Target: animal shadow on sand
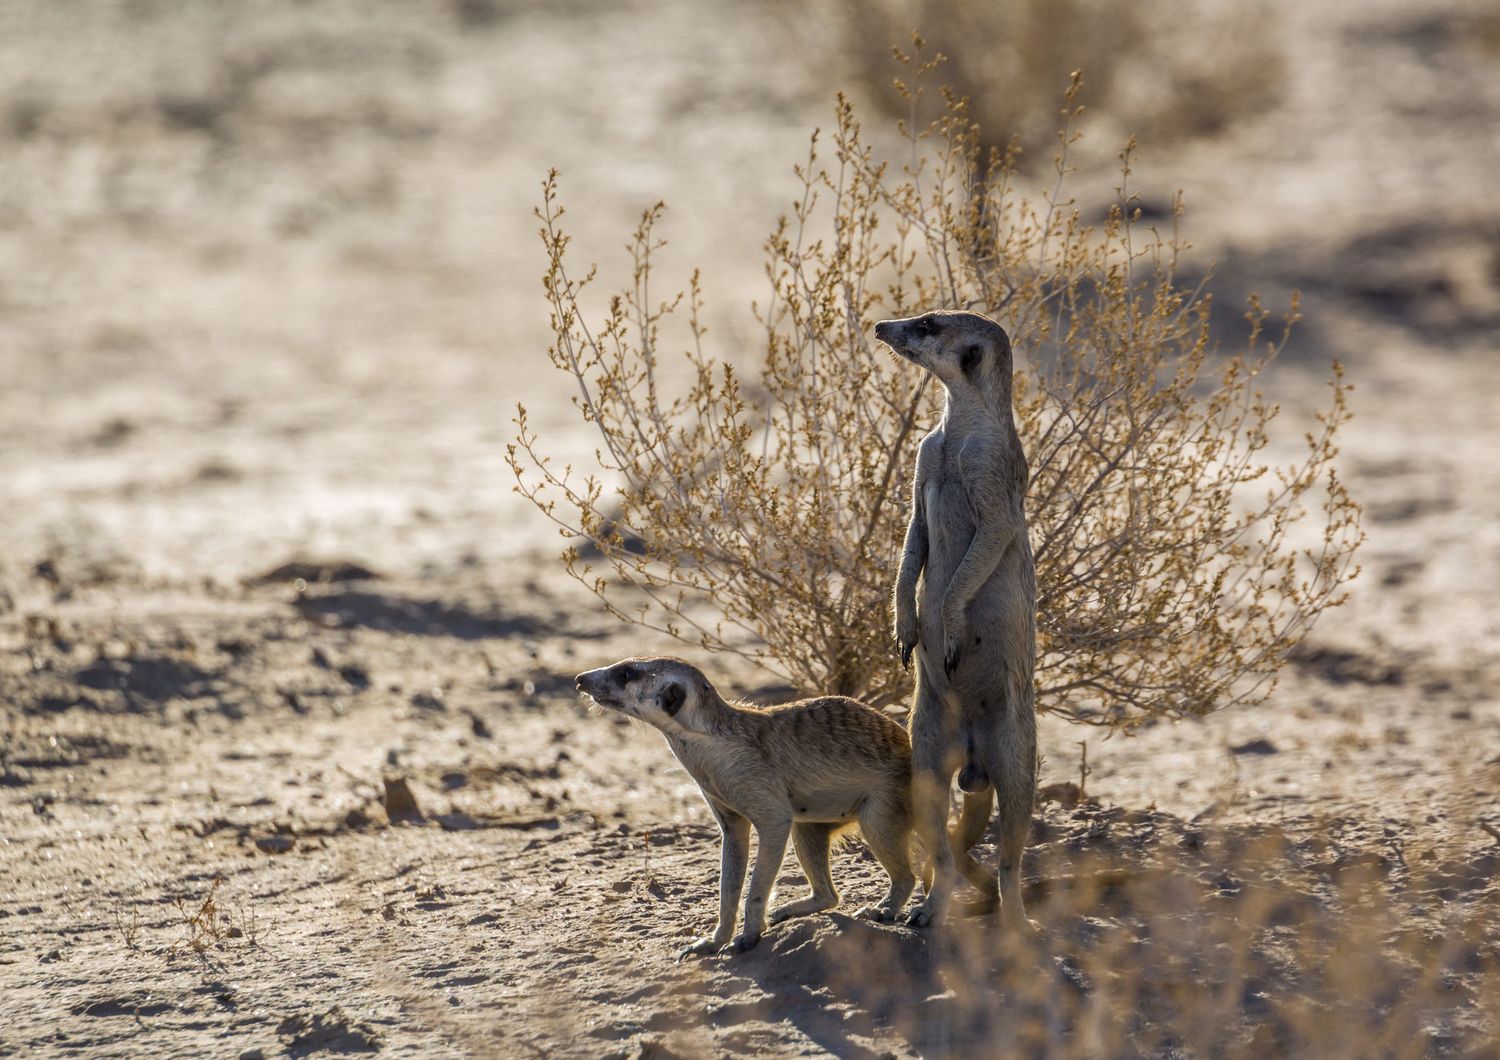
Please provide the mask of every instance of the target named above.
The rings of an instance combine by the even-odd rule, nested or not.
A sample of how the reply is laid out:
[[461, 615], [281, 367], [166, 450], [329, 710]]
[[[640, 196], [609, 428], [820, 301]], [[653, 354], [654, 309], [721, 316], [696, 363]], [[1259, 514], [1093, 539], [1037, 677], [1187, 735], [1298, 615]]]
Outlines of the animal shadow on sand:
[[543, 623], [530, 616], [504, 615], [495, 610], [477, 610], [463, 604], [417, 599], [359, 589], [341, 589], [302, 595], [294, 603], [295, 608], [306, 617], [323, 624], [351, 628], [357, 627], [393, 633], [475, 640], [510, 637], [533, 637], [549, 632]]
[[758, 948], [738, 958], [736, 972], [755, 983], [768, 999], [750, 1005], [773, 1019], [786, 1019], [829, 1055], [875, 1060], [882, 1055], [855, 1039], [873, 1039], [882, 1028], [894, 1028], [925, 1056], [934, 1051], [933, 1031], [940, 1037], [959, 1022], [954, 999], [939, 976], [939, 940], [912, 930], [879, 925], [841, 913], [789, 921], [769, 934]]

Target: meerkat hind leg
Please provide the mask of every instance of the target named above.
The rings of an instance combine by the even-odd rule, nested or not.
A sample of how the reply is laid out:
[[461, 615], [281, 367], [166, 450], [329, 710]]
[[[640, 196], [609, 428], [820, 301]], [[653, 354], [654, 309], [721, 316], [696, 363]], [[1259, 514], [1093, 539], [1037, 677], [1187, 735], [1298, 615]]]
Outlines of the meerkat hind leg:
[[963, 902], [960, 908], [962, 915], [971, 916], [992, 912], [999, 906], [999, 884], [996, 876], [985, 868], [972, 856], [971, 849], [984, 836], [994, 805], [994, 789], [988, 787], [979, 792], [965, 793], [958, 822], [950, 833], [950, 840], [956, 865], [963, 878], [983, 896], [978, 902]]
[[876, 805], [867, 807], [861, 817], [861, 831], [869, 848], [890, 879], [888, 892], [881, 903], [863, 906], [856, 912], [856, 916], [883, 922], [895, 920], [916, 885], [910, 862], [911, 819], [907, 807], [888, 808]]
[[1028, 741], [1024, 730], [1008, 753], [1003, 750], [995, 752], [996, 786], [999, 804], [1000, 858], [1000, 910], [1002, 923], [1022, 931], [1035, 930], [1037, 926], [1026, 917], [1022, 893], [1022, 859], [1031, 831], [1035, 792], [1035, 752], [1034, 735]]
[[922, 927], [938, 924], [946, 911], [953, 891], [956, 866], [947, 831], [947, 821], [952, 773], [929, 767], [918, 766], [914, 763], [912, 786], [913, 821], [929, 859], [928, 867], [923, 875], [932, 879], [923, 901], [908, 917], [908, 925]]
[[770, 913], [769, 921], [773, 924], [792, 918], [814, 914], [835, 907], [840, 899], [832, 879], [829, 861], [831, 837], [839, 826], [833, 823], [795, 823], [792, 828], [792, 845], [813, 890], [809, 897], [781, 905]]
[[912, 764], [910, 791], [911, 819], [916, 837], [927, 858], [922, 872], [927, 892], [922, 901], [906, 918], [911, 927], [923, 927], [938, 923], [945, 913], [955, 885], [956, 867], [948, 832], [951, 784], [960, 764], [962, 748], [954, 749], [952, 739], [955, 722], [941, 696], [933, 686], [928, 674], [929, 660], [924, 653], [918, 664], [917, 693], [910, 725]]
[[1007, 926], [1023, 931], [1036, 930], [1037, 925], [1028, 918], [1025, 912], [1022, 891], [1021, 862], [1031, 826], [1029, 806], [1022, 798], [1029, 800], [1031, 791], [1016, 792], [1010, 802], [1012, 809], [1007, 817], [1006, 804], [1002, 801], [1001, 868], [999, 879], [1001, 897], [1000, 906], [1002, 922]]

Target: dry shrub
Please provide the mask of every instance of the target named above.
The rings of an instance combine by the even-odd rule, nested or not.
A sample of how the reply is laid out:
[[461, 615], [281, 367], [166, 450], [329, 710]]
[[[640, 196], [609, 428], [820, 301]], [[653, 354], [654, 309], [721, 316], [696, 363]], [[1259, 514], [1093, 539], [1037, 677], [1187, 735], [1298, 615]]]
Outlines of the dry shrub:
[[1265, 3], [1205, 3], [1200, 0], [1161, 0], [1127, 5], [1100, 0], [916, 0], [837, 0], [830, 8], [844, 51], [833, 59], [875, 99], [903, 114], [907, 100], [889, 84], [890, 47], [918, 29], [934, 49], [949, 58], [944, 77], [958, 95], [968, 97], [990, 144], [1005, 145], [1013, 140], [1043, 165], [1053, 136], [1056, 96], [1075, 70], [1088, 71], [1087, 105], [1109, 136], [1141, 135], [1154, 143], [1215, 135], [1239, 119], [1263, 112], [1278, 99], [1285, 66], [1273, 37], [1274, 27]]
[[[598, 595], [610, 613], [712, 651], [734, 651], [795, 686], [891, 704], [911, 692], [891, 642], [888, 601], [902, 537], [916, 443], [940, 413], [940, 391], [872, 340], [874, 320], [940, 307], [977, 308], [1001, 320], [1030, 364], [1016, 372], [1016, 419], [1033, 471], [1027, 504], [1038, 575], [1038, 708], [1117, 727], [1265, 698], [1286, 655], [1325, 608], [1339, 604], [1359, 539], [1359, 512], [1333, 470], [1348, 387], [1335, 363], [1328, 400], [1294, 464], [1267, 463], [1268, 428], [1277, 411], [1257, 390], [1258, 377], [1287, 340], [1261, 341], [1265, 310], [1252, 303], [1245, 352], [1211, 360], [1207, 291], [1178, 285], [1179, 236], [1143, 223], [1129, 189], [1131, 146], [1121, 153], [1121, 186], [1104, 222], [1092, 227], [1065, 191], [1078, 109], [1073, 81], [1051, 190], [1034, 199], [1018, 190], [1013, 156], [987, 152], [963, 102], [950, 97], [941, 119], [922, 129], [907, 127], [911, 161], [897, 172], [874, 156], [847, 101], [840, 97], [830, 163], [820, 162], [818, 135], [798, 175], [801, 196], [765, 245], [772, 297], [754, 309], [767, 337], [758, 380], [704, 351], [699, 278], [664, 300], [651, 291], [660, 205], [646, 212], [632, 242], [633, 281], [592, 324], [579, 304], [594, 275], [571, 272], [555, 173], [547, 179], [539, 215], [550, 262], [545, 277], [555, 339], [548, 356], [577, 383], [576, 406], [599, 433], [598, 468], [585, 474], [552, 466], [521, 407], [509, 456], [519, 487], [571, 536], [591, 541], [602, 565], [569, 546], [566, 569]], [[684, 324], [689, 383], [668, 395], [663, 327]], [[904, 56], [911, 107], [932, 64]]]

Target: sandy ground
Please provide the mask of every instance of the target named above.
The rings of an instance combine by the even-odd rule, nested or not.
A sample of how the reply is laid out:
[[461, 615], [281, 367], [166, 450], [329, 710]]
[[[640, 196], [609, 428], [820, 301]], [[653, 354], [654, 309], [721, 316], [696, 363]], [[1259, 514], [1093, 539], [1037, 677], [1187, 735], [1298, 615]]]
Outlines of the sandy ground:
[[[1328, 358], [1340, 356], [1359, 389], [1340, 467], [1365, 508], [1369, 539], [1353, 600], [1318, 628], [1268, 706], [1114, 739], [1052, 722], [1044, 726], [1045, 785], [1077, 780], [1086, 739], [1091, 801], [1045, 804], [1027, 871], [1044, 942], [1016, 950], [987, 925], [932, 936], [830, 916], [785, 925], [743, 958], [676, 964], [677, 949], [712, 922], [718, 843], [696, 789], [654, 733], [588, 714], [572, 692], [572, 673], [665, 644], [613, 624], [551, 561], [558, 542], [510, 488], [503, 453], [518, 398], [564, 455], [590, 450], [541, 355], [547, 332], [530, 211], [545, 167], [561, 166], [585, 256], [611, 254], [640, 208], [667, 197], [675, 262], [704, 262], [720, 341], [755, 348], [745, 301], [759, 293], [757, 245], [793, 190], [787, 171], [827, 109], [831, 74], [796, 62], [796, 28], [780, 5], [423, 3], [367, 17], [352, 5], [6, 4], [0, 27], [0, 1055], [257, 1055], [363, 1050], [426, 1055], [978, 1055], [1040, 1050], [1024, 1027], [1046, 1027], [1051, 1051], [1196, 1054], [1215, 1041], [1276, 1054], [1298, 1038], [1264, 1014], [1300, 991], [1331, 1026], [1378, 1027], [1391, 1009], [1310, 970], [1330, 960], [1320, 924], [1371, 917], [1362, 967], [1403, 996], [1441, 979], [1413, 1024], [1390, 1023], [1382, 1052], [1495, 1055], [1500, 782], [1500, 436], [1494, 376], [1500, 323], [1500, 210], [1485, 192], [1500, 164], [1500, 47], [1479, 6], [1291, 5], [1277, 9], [1288, 83], [1275, 111], [1141, 165], [1146, 190], [1188, 189], [1192, 238], [1220, 267], [1222, 297], [1303, 289], [1309, 322], [1270, 383], [1293, 425], [1315, 402]], [[1181, 1036], [1182, 985], [1217, 981], [1203, 958], [1231, 924], [1263, 926], [1207, 1039]], [[1130, 1026], [1089, 1031], [1090, 998], [1122, 996], [1110, 965], [1153, 972]], [[835, 865], [849, 909], [878, 893], [878, 869], [856, 848]], [[765, 679], [726, 661], [704, 660], [726, 690], [753, 696]], [[385, 781], [408, 782], [418, 809], [390, 818]], [[803, 886], [790, 859], [781, 891]]]

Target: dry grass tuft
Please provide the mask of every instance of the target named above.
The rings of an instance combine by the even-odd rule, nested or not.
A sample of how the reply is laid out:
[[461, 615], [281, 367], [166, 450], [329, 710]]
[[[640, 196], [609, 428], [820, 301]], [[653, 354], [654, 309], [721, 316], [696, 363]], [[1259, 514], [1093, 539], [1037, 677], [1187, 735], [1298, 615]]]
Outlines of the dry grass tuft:
[[[1306, 433], [1302, 457], [1279, 466], [1265, 456], [1277, 408], [1262, 397], [1258, 378], [1286, 343], [1296, 305], [1274, 342], [1262, 338], [1267, 312], [1252, 300], [1244, 351], [1221, 358], [1210, 347], [1208, 291], [1178, 285], [1180, 203], [1167, 233], [1144, 221], [1129, 188], [1133, 142], [1121, 152], [1118, 194], [1101, 225], [1089, 225], [1067, 192], [1078, 80], [1070, 88], [1050, 190], [1030, 197], [1019, 188], [1014, 154], [989, 151], [964, 102], [948, 95], [942, 117], [924, 128], [905, 122], [910, 157], [899, 170], [876, 157], [842, 96], [827, 161], [818, 134], [798, 174], [800, 199], [765, 244], [771, 299], [755, 308], [766, 342], [756, 381], [704, 351], [699, 277], [664, 299], [652, 287], [660, 205], [646, 212], [632, 240], [633, 280], [596, 323], [581, 308], [594, 274], [572, 271], [555, 172], [546, 181], [539, 215], [550, 262], [545, 277], [555, 339], [548, 356], [577, 386], [576, 406], [599, 433], [596, 470], [555, 469], [520, 408], [510, 460], [521, 490], [573, 537], [592, 541], [605, 569], [570, 546], [564, 563], [615, 615], [711, 651], [734, 651], [797, 687], [891, 703], [911, 692], [890, 641], [888, 603], [900, 546], [916, 442], [938, 415], [940, 394], [872, 340], [875, 320], [940, 307], [977, 308], [1003, 322], [1028, 365], [1016, 372], [1016, 417], [1032, 470], [1028, 512], [1038, 573], [1038, 707], [1082, 721], [1126, 728], [1152, 717], [1194, 715], [1268, 696], [1283, 660], [1324, 610], [1341, 602], [1360, 539], [1359, 511], [1334, 469], [1349, 386], [1334, 363], [1326, 406]], [[682, 323], [690, 381], [680, 393], [667, 394], [664, 327]], [[902, 89], [914, 115], [934, 63], [903, 55]]]
[[111, 907], [111, 918], [116, 931], [127, 950], [133, 951], [138, 950], [141, 924], [138, 910], [132, 903], [128, 908], [123, 898]]
[[174, 904], [179, 914], [184, 937], [179, 945], [195, 954], [201, 955], [228, 937], [231, 926], [220, 900], [220, 889], [225, 881], [223, 877], [215, 876], [208, 891], [201, 901], [190, 901], [182, 897], [173, 898]]
[[[252, 905], [237, 910], [227, 902], [221, 890], [226, 881], [222, 876], [215, 876], [202, 900], [179, 896], [172, 899], [183, 935], [167, 952], [169, 959], [185, 951], [203, 958], [212, 950], [234, 940], [253, 948], [259, 948], [263, 930], [258, 914]], [[126, 940], [128, 948], [134, 949], [134, 920]]]

